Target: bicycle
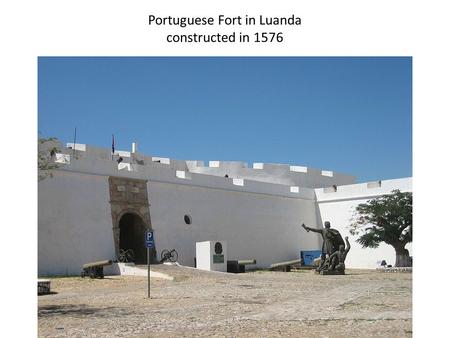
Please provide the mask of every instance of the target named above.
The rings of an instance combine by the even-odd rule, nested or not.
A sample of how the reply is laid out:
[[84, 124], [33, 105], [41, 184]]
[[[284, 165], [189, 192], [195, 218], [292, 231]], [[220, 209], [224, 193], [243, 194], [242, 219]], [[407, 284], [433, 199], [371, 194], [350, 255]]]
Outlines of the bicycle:
[[177, 262], [178, 258], [178, 254], [176, 250], [174, 249], [170, 250], [164, 249], [161, 253], [161, 258], [160, 262], [162, 263], [167, 262], [169, 261], [174, 263]]
[[134, 253], [132, 249], [126, 249], [128, 250], [122, 249], [121, 248], [118, 257], [118, 261], [123, 263], [134, 262]]

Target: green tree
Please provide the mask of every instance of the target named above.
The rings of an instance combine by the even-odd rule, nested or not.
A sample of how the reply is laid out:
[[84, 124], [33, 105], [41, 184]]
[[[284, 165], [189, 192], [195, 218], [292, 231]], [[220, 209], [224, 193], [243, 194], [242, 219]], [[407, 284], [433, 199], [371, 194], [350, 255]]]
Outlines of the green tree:
[[357, 206], [350, 228], [350, 234], [360, 236], [356, 241], [364, 248], [377, 248], [381, 242], [388, 244], [394, 247], [396, 254], [396, 261], [395, 266], [400, 267], [411, 266], [411, 261], [409, 257], [409, 252], [405, 247], [407, 243], [412, 242], [413, 223], [412, 222], [412, 192], [400, 192], [400, 190], [393, 190], [391, 194], [387, 194], [370, 200]]
[[38, 138], [38, 180], [40, 181], [48, 177], [52, 177], [52, 170], [58, 168], [59, 166], [54, 160], [56, 153], [60, 151], [58, 147], [55, 146], [55, 142], [58, 139], [50, 137], [52, 138]]

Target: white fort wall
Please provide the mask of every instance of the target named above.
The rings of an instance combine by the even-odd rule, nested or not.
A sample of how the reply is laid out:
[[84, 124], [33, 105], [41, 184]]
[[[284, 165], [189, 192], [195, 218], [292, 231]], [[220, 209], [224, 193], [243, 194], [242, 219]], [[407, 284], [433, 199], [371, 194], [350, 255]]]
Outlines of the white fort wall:
[[[155, 232], [155, 242], [158, 256], [162, 249], [177, 249], [180, 263], [189, 266], [194, 266], [195, 242], [210, 240], [224, 240], [228, 242], [229, 259], [242, 259], [253, 258], [257, 260], [257, 267], [266, 267], [272, 263], [299, 258], [299, 250], [312, 250], [320, 247], [319, 238], [316, 234], [307, 234], [298, 226], [303, 222], [312, 223], [317, 222], [313, 190], [309, 189], [291, 193], [289, 187], [257, 182], [243, 181], [244, 186], [234, 185], [232, 179], [228, 179], [195, 174], [188, 179], [180, 179], [171, 171], [170, 179], [159, 174], [161, 180], [165, 178], [166, 182], [155, 180], [148, 181], [147, 187], [152, 225]], [[108, 176], [87, 174], [68, 170], [57, 170], [52, 178], [47, 178], [39, 183], [39, 223], [38, 228], [39, 244], [39, 275], [79, 274], [83, 263], [115, 258], [109, 193]], [[189, 215], [193, 222], [188, 226], [184, 221], [184, 215]]]
[[[195, 243], [203, 241], [222, 240], [226, 241], [228, 246], [228, 259], [257, 259], [257, 267], [266, 267], [272, 263], [299, 258], [299, 250], [315, 250], [320, 246], [318, 236], [305, 233], [299, 225], [303, 222], [316, 222], [316, 215], [314, 205], [314, 200], [310, 200], [254, 193], [232, 191], [221, 189], [157, 182], [148, 182], [148, 188], [152, 223], [155, 233], [155, 241], [158, 252], [164, 249], [176, 249], [179, 254], [179, 260], [181, 264], [193, 266], [195, 254]], [[192, 223], [187, 225], [184, 221], [184, 215], [190, 216]]]
[[[412, 191], [412, 178], [398, 179], [342, 186], [337, 186], [334, 192], [332, 188], [320, 189], [315, 189], [320, 213], [321, 222], [330, 221], [331, 227], [339, 230], [343, 237], [349, 236], [349, 240], [352, 247], [348, 255], [345, 263], [348, 268], [377, 268], [377, 261], [385, 260], [389, 264], [395, 265], [395, 251], [392, 246], [383, 243], [376, 249], [367, 248], [363, 249], [356, 241], [357, 237], [350, 235], [348, 225], [349, 227], [356, 206], [378, 196], [389, 193], [396, 188], [402, 191]], [[406, 247], [412, 256], [412, 246], [410, 242]]]
[[[310, 250], [321, 249], [320, 235], [306, 232], [298, 226], [302, 223], [319, 226], [327, 220], [345, 236], [348, 232], [348, 224], [356, 205], [397, 188], [411, 191], [411, 179], [403, 179], [361, 184], [341, 185], [354, 180], [351, 176], [297, 166], [256, 163], [250, 170], [246, 163], [212, 161], [211, 166], [204, 168], [201, 161], [179, 161], [165, 158], [145, 156], [138, 153], [122, 152], [123, 160], [120, 164], [112, 160], [110, 150], [83, 145], [76, 145], [76, 150], [66, 149], [61, 151], [67, 164], [62, 164], [53, 177], [39, 182], [39, 274], [79, 274], [82, 264], [96, 260], [115, 259], [108, 180], [109, 176], [147, 180], [147, 187], [151, 221], [155, 234], [157, 254], [163, 249], [177, 249], [181, 264], [194, 266], [195, 242], [211, 240], [227, 240], [229, 259], [256, 259], [259, 267], [266, 267], [271, 263], [298, 258], [300, 250]], [[382, 245], [377, 249], [362, 249], [351, 236], [352, 248], [346, 263], [348, 267], [374, 268], [377, 261], [384, 259], [394, 264], [395, 256], [391, 247]], [[193, 221], [190, 225], [185, 224], [183, 215], [189, 215]], [[313, 189], [308, 187], [318, 185], [328, 187]]]
[[109, 202], [109, 194], [108, 177], [102, 176], [60, 171], [55, 171], [53, 176], [45, 179], [39, 183], [38, 194], [38, 271], [39, 275], [71, 274], [79, 274], [81, 270], [81, 265], [90, 262], [99, 260], [110, 259], [114, 257], [114, 249], [112, 229], [111, 210]]

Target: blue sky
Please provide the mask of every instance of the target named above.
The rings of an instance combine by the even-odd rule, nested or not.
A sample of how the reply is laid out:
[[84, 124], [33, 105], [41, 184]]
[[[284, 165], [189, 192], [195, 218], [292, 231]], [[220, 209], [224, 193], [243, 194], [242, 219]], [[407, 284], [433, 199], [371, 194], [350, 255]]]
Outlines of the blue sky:
[[138, 151], [150, 155], [179, 159], [244, 161], [301, 165], [352, 174], [362, 181], [412, 176], [412, 59], [406, 57], [388, 58], [288, 58], [282, 57], [258, 58], [96, 58], [40, 57], [38, 61], [38, 129], [41, 137], [55, 136], [64, 142], [72, 142], [75, 126], [77, 130], [77, 142], [111, 148], [111, 134], [115, 135], [116, 150], [130, 150], [132, 142], [138, 142]]

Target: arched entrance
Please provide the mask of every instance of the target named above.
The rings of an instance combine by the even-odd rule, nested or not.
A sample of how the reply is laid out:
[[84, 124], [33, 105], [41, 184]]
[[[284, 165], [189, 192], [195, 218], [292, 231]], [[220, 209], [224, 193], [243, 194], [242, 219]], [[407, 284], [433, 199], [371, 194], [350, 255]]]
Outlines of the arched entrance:
[[140, 216], [132, 212], [128, 212], [123, 215], [120, 219], [119, 224], [120, 233], [119, 240], [119, 250], [124, 249], [125, 250], [132, 249], [134, 253], [135, 259], [135, 264], [145, 264], [147, 257], [145, 243], [145, 235], [146, 227], [144, 222]]

